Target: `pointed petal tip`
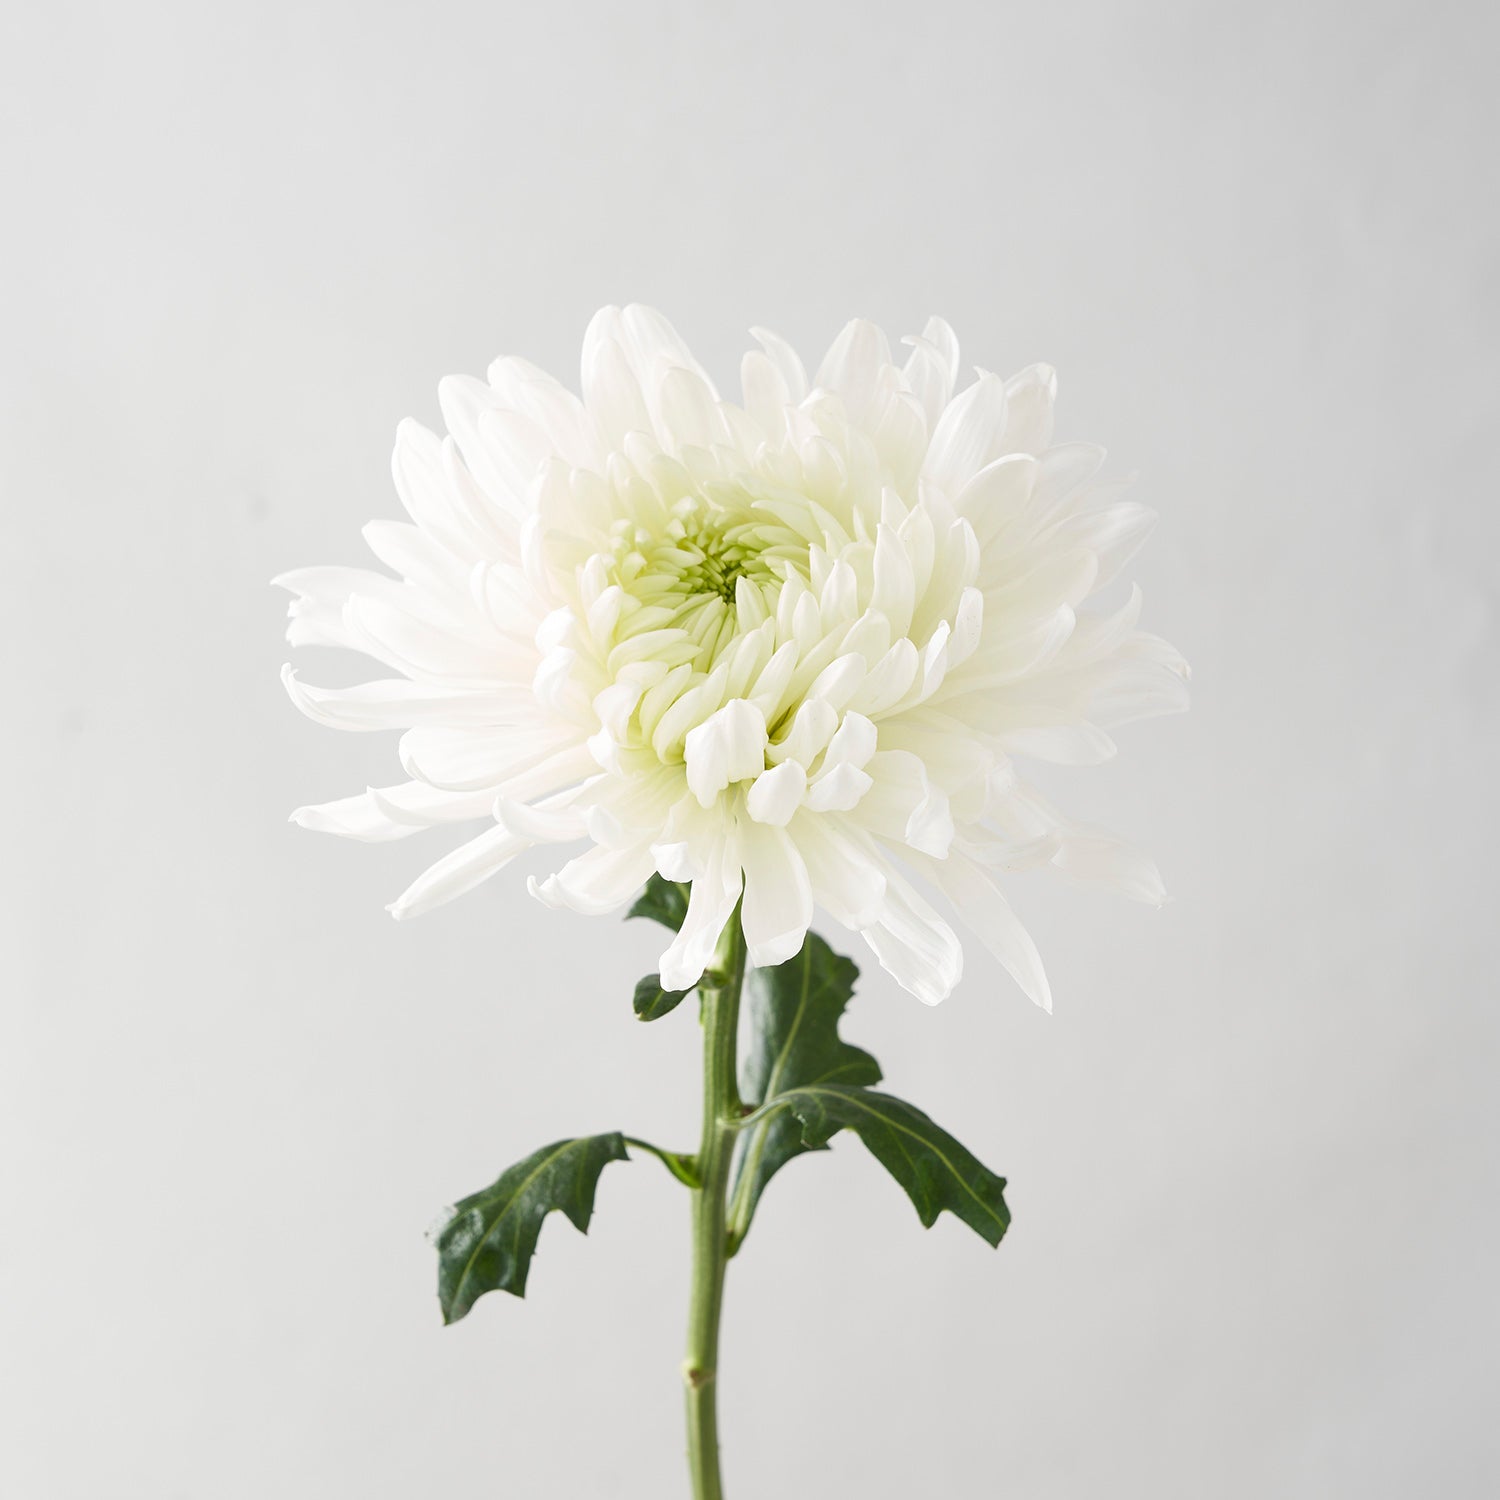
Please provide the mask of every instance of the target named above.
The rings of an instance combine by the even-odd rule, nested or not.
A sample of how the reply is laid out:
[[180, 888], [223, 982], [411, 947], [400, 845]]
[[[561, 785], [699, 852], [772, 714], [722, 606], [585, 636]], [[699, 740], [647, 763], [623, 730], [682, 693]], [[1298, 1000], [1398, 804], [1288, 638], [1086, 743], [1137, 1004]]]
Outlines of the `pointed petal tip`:
[[1049, 982], [1045, 973], [1039, 970], [1032, 978], [1032, 983], [1023, 985], [1023, 991], [1032, 1002], [1048, 1015], [1053, 1014], [1053, 998]]

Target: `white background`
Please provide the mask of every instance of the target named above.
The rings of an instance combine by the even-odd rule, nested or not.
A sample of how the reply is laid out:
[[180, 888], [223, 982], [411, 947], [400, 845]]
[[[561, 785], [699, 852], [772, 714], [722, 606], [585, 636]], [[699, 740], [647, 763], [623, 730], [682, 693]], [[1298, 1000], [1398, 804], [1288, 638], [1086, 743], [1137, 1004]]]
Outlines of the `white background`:
[[1006, 371], [1043, 357], [1061, 369], [1061, 436], [1102, 440], [1164, 519], [1138, 567], [1148, 620], [1194, 663], [1195, 712], [1125, 730], [1117, 763], [1055, 779], [1064, 800], [1152, 847], [1178, 899], [1160, 914], [1018, 877], [1014, 896], [1048, 956], [1058, 1013], [1035, 1012], [976, 949], [955, 997], [928, 1012], [867, 964], [848, 1031], [882, 1058], [889, 1078], [1011, 1178], [1014, 1233], [995, 1254], [951, 1218], [929, 1232], [853, 1140], [778, 1179], [728, 1287], [724, 1385], [727, 1477], [734, 1497], [1476, 1498], [1497, 1492], [1495, 869], [1497, 392], [1494, 11], [1476, 4], [522, 5], [12, 6], [0, 50], [3, 246], [6, 1038], [0, 1052], [0, 1491], [16, 1500], [678, 1496], [687, 1198], [649, 1159], [606, 1173], [590, 1238], [550, 1220], [525, 1303], [491, 1296], [459, 1327], [439, 1327], [425, 1228], [441, 1206], [557, 1135], [619, 1127], [688, 1148], [695, 1137], [697, 1030], [687, 1009], [651, 1028], [632, 1020], [628, 996], [660, 945], [647, 928], [540, 909], [513, 874], [421, 922], [396, 926], [382, 907], [442, 845], [350, 846], [287, 827], [288, 809], [392, 778], [391, 742], [333, 735], [299, 718], [278, 687], [283, 603], [268, 577], [302, 563], [363, 560], [359, 524], [396, 511], [387, 453], [402, 415], [436, 421], [435, 381], [514, 351], [569, 377], [592, 309], [632, 297], [662, 305], [728, 386], [750, 323], [775, 326], [814, 356], [856, 312], [903, 332], [941, 311], [975, 362]]

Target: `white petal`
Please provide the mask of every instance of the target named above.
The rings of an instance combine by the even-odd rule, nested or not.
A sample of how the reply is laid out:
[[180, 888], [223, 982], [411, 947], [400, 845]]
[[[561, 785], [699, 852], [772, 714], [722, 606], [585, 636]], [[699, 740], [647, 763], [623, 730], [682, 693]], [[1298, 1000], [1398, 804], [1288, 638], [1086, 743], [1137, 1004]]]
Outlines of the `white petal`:
[[879, 718], [905, 697], [915, 681], [921, 662], [916, 646], [909, 639], [903, 638], [894, 642], [890, 649], [868, 673], [849, 700], [849, 708], [873, 720]]
[[783, 699], [798, 666], [800, 654], [795, 641], [786, 641], [775, 651], [746, 696], [760, 707], [769, 724], [779, 717], [783, 707]]
[[786, 759], [793, 759], [805, 765], [813, 763], [829, 742], [840, 722], [838, 713], [824, 700], [813, 698], [804, 701], [796, 711], [789, 730], [781, 740], [769, 745], [766, 758], [774, 764]]
[[806, 695], [808, 701], [821, 701], [838, 714], [862, 686], [868, 674], [868, 666], [863, 657], [850, 653], [836, 659], [821, 671], [809, 686]]
[[368, 790], [358, 795], [322, 804], [300, 807], [291, 814], [291, 822], [303, 828], [367, 842], [384, 842], [402, 838], [418, 831], [420, 824], [394, 821], [383, 812]]
[[951, 928], [913, 888], [892, 869], [886, 869], [886, 891], [876, 919], [860, 931], [881, 964], [906, 989], [926, 1004], [937, 1004], [949, 995], [962, 976], [963, 960], [961, 945]]
[[1145, 853], [1118, 839], [1101, 833], [1069, 834], [1061, 840], [1053, 862], [1058, 869], [1079, 881], [1107, 886], [1130, 899], [1160, 907], [1167, 899], [1166, 889], [1156, 865]]
[[[687, 735], [696, 727], [700, 727], [721, 707], [728, 674], [727, 667], [722, 661], [707, 678], [685, 691], [663, 711], [651, 732], [651, 746], [663, 763], [670, 762], [676, 749], [681, 744], [685, 755]], [[641, 717], [644, 729], [652, 708], [653, 689], [642, 702]], [[671, 679], [670, 673], [660, 686], [664, 690]]]
[[886, 891], [886, 862], [870, 841], [848, 827], [844, 819], [826, 814], [803, 813], [795, 819], [789, 830], [806, 865], [814, 900], [837, 921], [849, 928], [858, 931], [877, 918]]
[[[1011, 627], [1050, 613], [1061, 604], [1077, 605], [1096, 588], [1098, 576], [1098, 563], [1095, 554], [1082, 545], [1054, 545], [1031, 565], [1019, 570], [1013, 567], [1005, 582], [991, 585], [986, 590], [986, 609], [993, 620], [1003, 620]], [[1005, 638], [996, 631], [990, 641], [1006, 644]]]
[[317, 805], [302, 807], [293, 812], [290, 821], [303, 828], [368, 842], [396, 840], [441, 823], [476, 820], [489, 814], [492, 798], [489, 793], [469, 794], [440, 792], [415, 781], [383, 789], [369, 788], [363, 794]]
[[412, 520], [424, 532], [457, 556], [472, 556], [473, 548], [464, 525], [455, 511], [451, 491], [444, 475], [442, 461], [442, 441], [437, 435], [413, 420], [407, 419], [399, 424], [392, 459], [392, 474], [399, 497]]
[[585, 465], [597, 459], [591, 448], [586, 410], [580, 400], [554, 377], [523, 359], [510, 356], [494, 360], [487, 373], [489, 384], [503, 405], [522, 414], [544, 434], [550, 443], [570, 464]]
[[818, 812], [838, 812], [849, 811], [857, 807], [872, 785], [872, 779], [866, 772], [848, 764], [837, 764], [819, 774], [806, 796], [806, 804], [810, 810]]
[[979, 588], [969, 587], [964, 589], [952, 625], [952, 632], [948, 648], [949, 671], [953, 671], [969, 659], [977, 648], [982, 637], [985, 598]]
[[727, 442], [728, 432], [718, 406], [717, 397], [706, 379], [686, 369], [672, 367], [662, 373], [655, 387], [654, 398], [658, 429], [664, 442], [677, 452], [690, 447], [707, 448]]
[[1004, 442], [1007, 451], [1040, 454], [1049, 446], [1053, 425], [1053, 409], [1056, 392], [1056, 373], [1050, 365], [1036, 363], [1006, 382], [1007, 397]]
[[621, 314], [624, 346], [643, 385], [662, 367], [678, 367], [696, 376], [707, 388], [716, 401], [718, 396], [709, 377], [670, 322], [657, 309], [641, 304], [626, 305]]
[[1094, 586], [1096, 590], [1106, 587], [1137, 553], [1156, 523], [1157, 514], [1147, 507], [1133, 502], [1121, 502], [1102, 511], [1089, 513], [1065, 524], [1069, 539], [1094, 551], [1098, 558], [1098, 573]]
[[466, 792], [454, 792], [435, 788], [421, 781], [412, 781], [387, 788], [369, 788], [368, 795], [383, 815], [393, 822], [416, 828], [423, 828], [452, 822], [469, 821], [491, 815], [494, 796], [488, 788]]
[[711, 806], [722, 791], [732, 783], [758, 776], [764, 768], [767, 737], [765, 721], [760, 709], [746, 699], [734, 699], [686, 735], [684, 749], [688, 786], [704, 808]]
[[622, 849], [596, 847], [573, 859], [560, 870], [538, 882], [534, 876], [527, 881], [530, 892], [548, 906], [569, 908], [587, 915], [603, 915], [617, 910], [637, 893], [655, 869], [655, 860], [648, 845], [641, 843]]
[[862, 319], [855, 319], [845, 326], [833, 343], [818, 370], [815, 380], [817, 386], [837, 393], [843, 400], [850, 419], [868, 431], [874, 430], [874, 419], [884, 404], [883, 397], [893, 386], [889, 344], [882, 330], [874, 324]]
[[1002, 838], [956, 841], [954, 846], [988, 871], [1006, 872], [1035, 869], [1052, 861], [1060, 849], [1061, 841], [1058, 836], [1049, 834], [1041, 837], [1018, 840], [1007, 840]]
[[304, 599], [341, 609], [351, 596], [363, 594], [384, 600], [396, 608], [411, 597], [411, 591], [396, 580], [369, 569], [337, 566], [315, 566], [284, 572], [271, 580], [273, 586], [283, 588]]
[[770, 358], [762, 351], [754, 350], [746, 353], [742, 359], [741, 374], [744, 403], [747, 414], [769, 441], [779, 441], [786, 431], [786, 408], [793, 403], [784, 377]]
[[828, 768], [845, 763], [857, 771], [864, 768], [877, 750], [878, 732], [875, 725], [861, 714], [850, 712], [845, 714], [837, 730], [828, 744], [823, 765]]
[[665, 879], [680, 883], [689, 883], [698, 872], [692, 858], [690, 845], [685, 842], [675, 843], [657, 843], [650, 846], [657, 872]]
[[1076, 617], [1072, 608], [1064, 604], [1028, 626], [1018, 626], [1014, 634], [997, 641], [993, 648], [969, 659], [966, 671], [930, 697], [936, 702], [948, 704], [959, 717], [963, 717], [962, 708], [953, 706], [967, 694], [979, 693], [992, 698], [998, 690], [1044, 670], [1059, 656], [1074, 632]]
[[1006, 751], [1061, 765], [1098, 765], [1112, 758], [1118, 752], [1115, 743], [1106, 733], [1093, 724], [1082, 722], [1039, 723], [1029, 726], [1020, 722], [1028, 718], [1042, 718], [1042, 713], [1021, 709], [1015, 713], [1016, 726], [996, 732], [995, 739]]
[[906, 550], [893, 528], [882, 524], [878, 527], [873, 564], [873, 588], [869, 603], [870, 608], [887, 616], [893, 637], [902, 637], [908, 632], [915, 606], [916, 593], [911, 562]]
[[367, 732], [429, 724], [452, 726], [501, 725], [516, 707], [525, 706], [532, 696], [527, 688], [465, 690], [395, 679], [383, 680], [344, 689], [324, 689], [299, 681], [289, 663], [282, 668], [282, 683], [300, 711], [321, 724], [338, 729]]
[[659, 968], [662, 986], [669, 990], [689, 990], [697, 984], [714, 953], [720, 935], [733, 913], [741, 894], [743, 883], [738, 857], [729, 858], [722, 838], [706, 855], [692, 881], [686, 915], [677, 936], [661, 956]]
[[420, 914], [469, 891], [500, 869], [530, 845], [520, 837], [497, 825], [456, 849], [425, 871], [388, 909], [399, 919]]
[[796, 760], [787, 760], [758, 776], [747, 795], [746, 806], [750, 817], [760, 823], [784, 827], [801, 804], [807, 785], [806, 769]]
[[1036, 492], [1039, 511], [1052, 512], [1083, 490], [1101, 469], [1107, 457], [1106, 450], [1099, 445], [1083, 442], [1071, 442], [1050, 447], [1039, 459]]
[[1026, 514], [1031, 503], [1038, 469], [1037, 460], [1027, 453], [1011, 453], [990, 463], [973, 475], [954, 499], [954, 510], [970, 522], [982, 550], [991, 545], [999, 534]]
[[922, 717], [905, 716], [884, 721], [881, 726], [882, 748], [908, 750], [922, 761], [930, 778], [951, 794], [975, 780], [983, 780], [995, 764], [998, 756], [958, 721], [933, 715]]
[[895, 392], [871, 422], [871, 431], [876, 451], [891, 484], [903, 493], [914, 492], [927, 447], [928, 427], [922, 407], [916, 398], [903, 392]]
[[1090, 721], [1102, 726], [1112, 727], [1147, 718], [1185, 712], [1190, 705], [1190, 692], [1183, 672], [1172, 666], [1152, 661], [1131, 660], [1127, 657], [1103, 663], [1080, 674], [1082, 678], [1097, 677], [1099, 682], [1089, 693], [1087, 710]]
[[960, 365], [960, 348], [954, 329], [941, 317], [934, 316], [929, 318], [922, 331], [922, 340], [936, 352], [946, 373], [947, 386], [950, 392], [958, 377]]
[[414, 523], [377, 519], [366, 523], [361, 534], [375, 556], [405, 580], [414, 583], [430, 594], [440, 595], [458, 590], [466, 574], [464, 565]]
[[750, 330], [778, 371], [788, 390], [790, 400], [794, 403], [801, 402], [807, 393], [808, 383], [803, 365], [794, 348], [778, 335], [763, 328], [756, 327]]
[[573, 744], [554, 751], [524, 769], [507, 776], [496, 788], [496, 793], [520, 801], [527, 801], [589, 781], [598, 773], [598, 767], [586, 746]]
[[782, 828], [753, 824], [741, 827], [739, 848], [744, 874], [743, 926], [751, 962], [759, 966], [777, 965], [794, 956], [801, 948], [812, 919], [813, 903], [807, 870], [791, 839]]
[[969, 927], [1033, 1001], [1049, 1012], [1053, 1009], [1050, 988], [1035, 944], [1012, 910], [991, 874], [955, 851], [947, 860], [926, 862], [923, 867], [954, 904]]
[[531, 805], [506, 796], [496, 798], [494, 813], [496, 820], [511, 831], [531, 843], [559, 843], [584, 838], [588, 832], [588, 811], [572, 800], [575, 794], [569, 792], [565, 801]]
[[958, 370], [958, 345], [951, 328], [941, 319], [932, 318], [920, 338], [909, 338], [902, 341], [912, 346], [912, 352], [902, 372], [909, 389], [922, 406], [929, 431], [933, 429], [950, 398]]
[[858, 805], [856, 822], [881, 837], [941, 858], [947, 851], [955, 832], [947, 796], [930, 780], [924, 762], [907, 751], [890, 750], [875, 753], [867, 767], [873, 783]]
[[618, 308], [605, 307], [596, 314], [585, 333], [581, 361], [581, 381], [586, 408], [604, 443], [618, 449], [627, 433], [650, 431], [652, 426], [640, 379], [622, 345], [624, 333]]
[[437, 726], [414, 728], [401, 737], [399, 753], [403, 768], [412, 779], [447, 792], [469, 792], [491, 787], [493, 796], [505, 782], [561, 754], [571, 754], [578, 748], [572, 735], [540, 732], [532, 725], [489, 728], [449, 728]]
[[956, 497], [972, 477], [1001, 453], [1006, 401], [1005, 383], [994, 374], [982, 373], [978, 380], [950, 403], [936, 426], [922, 475], [949, 498]]
[[1072, 665], [1094, 661], [1110, 656], [1121, 647], [1135, 629], [1143, 605], [1143, 596], [1139, 585], [1132, 585], [1130, 594], [1124, 605], [1109, 615], [1080, 614], [1065, 654], [1067, 664]]
[[422, 616], [378, 598], [356, 593], [343, 606], [346, 626], [365, 652], [410, 676], [427, 676], [443, 679], [491, 680], [503, 672], [509, 656], [499, 641], [479, 639], [476, 632]]
[[[440, 452], [440, 462], [453, 513], [461, 525], [471, 551], [482, 557], [515, 557], [520, 524], [525, 514], [525, 502], [530, 476], [551, 452], [545, 437], [522, 416], [504, 411], [484, 411], [479, 416], [477, 441], [484, 443], [485, 465], [476, 471], [453, 436], [445, 437]], [[496, 422], [518, 425], [524, 448], [513, 451], [510, 437], [506, 436], [503, 447], [488, 435]]]

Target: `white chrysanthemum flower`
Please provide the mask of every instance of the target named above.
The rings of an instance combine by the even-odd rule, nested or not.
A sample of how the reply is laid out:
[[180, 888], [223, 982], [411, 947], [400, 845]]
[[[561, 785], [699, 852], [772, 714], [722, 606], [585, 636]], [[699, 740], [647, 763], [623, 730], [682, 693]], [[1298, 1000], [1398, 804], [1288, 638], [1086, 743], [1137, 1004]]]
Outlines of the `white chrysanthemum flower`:
[[587, 844], [531, 891], [545, 902], [595, 914], [618, 910], [655, 873], [692, 884], [686, 921], [660, 961], [664, 987], [691, 988], [740, 898], [750, 960], [771, 966], [798, 952], [817, 907], [861, 935], [899, 983], [928, 1003], [943, 999], [961, 977], [961, 943], [912, 878], [939, 889], [1034, 1001], [1051, 1005], [1037, 951], [1000, 890], [1001, 872], [1048, 867], [1158, 903], [1164, 892], [1153, 864], [1111, 837], [1066, 819], [1021, 779], [1015, 757], [1082, 765], [1111, 756], [1110, 726], [1186, 707], [1185, 664], [1168, 644], [1137, 629], [1139, 592], [1108, 614], [1078, 613], [1135, 552], [1153, 517], [1098, 477], [1102, 449], [1051, 442], [1054, 372], [1037, 364], [1006, 381], [986, 371], [955, 396], [959, 352], [951, 329], [934, 318], [898, 366], [878, 327], [849, 323], [809, 381], [794, 350], [768, 332], [742, 361], [743, 403], [727, 402], [659, 313], [607, 307], [594, 318], [583, 341], [581, 399], [520, 358], [496, 361], [487, 380], [451, 377], [439, 387], [447, 438], [408, 421], [398, 432], [393, 474], [411, 522], [373, 521], [363, 535], [393, 575], [339, 566], [299, 570], [276, 580], [292, 591], [290, 641], [361, 650], [397, 675], [351, 689], [317, 689], [284, 672], [291, 697], [312, 719], [345, 730], [405, 729], [399, 753], [408, 781], [294, 813], [300, 825], [365, 840], [391, 840], [439, 823], [489, 824], [422, 874], [391, 908], [398, 917], [422, 912], [469, 890], [535, 844]]

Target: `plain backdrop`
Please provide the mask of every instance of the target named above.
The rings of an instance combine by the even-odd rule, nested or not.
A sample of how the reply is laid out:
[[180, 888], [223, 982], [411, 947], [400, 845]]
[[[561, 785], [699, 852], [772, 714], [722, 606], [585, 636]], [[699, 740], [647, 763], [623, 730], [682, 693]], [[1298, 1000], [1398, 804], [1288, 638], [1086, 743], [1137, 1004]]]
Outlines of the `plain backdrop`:
[[292, 565], [364, 559], [359, 525], [397, 510], [387, 458], [401, 416], [436, 422], [436, 380], [514, 351], [570, 378], [594, 307], [635, 298], [663, 306], [727, 387], [752, 324], [772, 325], [814, 357], [855, 313], [903, 333], [943, 313], [973, 362], [1005, 371], [1045, 358], [1061, 370], [1060, 436], [1101, 440], [1163, 520], [1138, 566], [1148, 621], [1195, 665], [1193, 714], [1127, 728], [1118, 761], [1049, 782], [1070, 807], [1152, 847], [1177, 899], [1159, 913], [1018, 876], [1013, 895], [1049, 960], [1057, 1014], [1036, 1012], [974, 945], [960, 991], [928, 1011], [867, 963], [846, 1032], [881, 1057], [889, 1079], [1010, 1177], [1015, 1230], [996, 1253], [949, 1217], [930, 1232], [854, 1140], [778, 1179], [729, 1282], [723, 1383], [726, 1468], [733, 1497], [1318, 1500], [1497, 1493], [1496, 795], [1497, 280], [1495, 11], [1475, 4], [488, 4], [11, 5], [1, 39], [5, 721], [4, 1047], [0, 1047], [0, 1493], [18, 1500], [396, 1500], [437, 1495], [646, 1499], [684, 1495], [679, 1384], [688, 1200], [649, 1159], [606, 1173], [590, 1237], [549, 1220], [526, 1302], [491, 1296], [459, 1327], [440, 1327], [425, 1229], [442, 1206], [556, 1136], [617, 1127], [689, 1149], [697, 1131], [697, 1029], [687, 1008], [650, 1028], [633, 1021], [629, 992], [660, 946], [644, 925], [543, 910], [513, 872], [436, 915], [398, 927], [382, 908], [446, 842], [353, 846], [288, 827], [289, 809], [393, 778], [390, 740], [332, 735], [299, 717], [278, 685], [285, 600], [266, 580]]

